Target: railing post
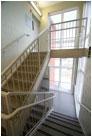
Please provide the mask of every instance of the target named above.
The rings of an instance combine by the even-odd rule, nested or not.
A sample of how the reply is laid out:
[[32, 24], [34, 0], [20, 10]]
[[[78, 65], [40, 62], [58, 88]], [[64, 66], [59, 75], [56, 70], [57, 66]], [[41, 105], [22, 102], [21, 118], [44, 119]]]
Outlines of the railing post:
[[[3, 109], [5, 109], [7, 114], [10, 114], [11, 113], [11, 109], [9, 99], [10, 101], [8, 93], [2, 92], [2, 97], [4, 97], [3, 101], [4, 105], [5, 108]], [[13, 125], [14, 123], [10, 120], [11, 121], [7, 121], [8, 126], [6, 127], [7, 129], [6, 133], [7, 131], [9, 133], [10, 131], [13, 136], [14, 134], [14, 129]]]
[[51, 26], [49, 26], [48, 35], [48, 47], [49, 45], [48, 49], [50, 53], [51, 47]]
[[40, 70], [40, 47], [39, 42], [39, 38], [37, 39], [38, 49], [38, 55], [39, 67], [39, 72]]

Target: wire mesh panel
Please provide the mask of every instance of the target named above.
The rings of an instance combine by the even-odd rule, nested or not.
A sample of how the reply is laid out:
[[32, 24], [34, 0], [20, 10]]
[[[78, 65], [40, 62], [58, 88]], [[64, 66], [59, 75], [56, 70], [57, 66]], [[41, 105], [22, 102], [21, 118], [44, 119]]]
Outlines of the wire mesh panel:
[[[9, 114], [5, 113], [2, 109], [2, 135], [24, 135], [28, 134], [29, 131], [32, 132], [40, 120], [44, 118], [48, 112], [52, 109], [53, 105], [53, 99], [55, 95], [53, 93], [47, 92], [36, 92], [32, 93], [26, 92], [28, 93], [22, 92], [10, 92], [8, 95], [9, 98], [10, 108], [11, 109]], [[23, 103], [24, 98], [26, 98], [26, 96], [30, 96], [29, 97], [26, 101], [25, 106]], [[17, 99], [17, 103], [16, 101]]]
[[[14, 95], [12, 96], [8, 96], [8, 93], [13, 93], [17, 92], [21, 93], [26, 92], [31, 92], [33, 87], [35, 84], [37, 78], [45, 61], [47, 53], [48, 53], [48, 39], [47, 41], [48, 35], [48, 29], [47, 29], [37, 37], [25, 50], [9, 67], [2, 73], [2, 94], [3, 92], [2, 101], [2, 113], [5, 114], [9, 114], [21, 106], [24, 106], [30, 99], [29, 95], [28, 94], [24, 96], [23, 95], [21, 96]], [[27, 114], [29, 114], [29, 109], [22, 112], [21, 111], [21, 115], [19, 114], [16, 115], [13, 119], [5, 120], [2, 119], [2, 126], [3, 124], [2, 130], [6, 132], [6, 134], [20, 135], [17, 133], [20, 133], [20, 129], [23, 129], [22, 115], [23, 115], [24, 121], [26, 120]], [[45, 38], [45, 40], [44, 41], [47, 47], [46, 48], [43, 48], [43, 38]], [[5, 131], [5, 127], [9, 127], [7, 129], [7, 131]], [[15, 125], [15, 129], [13, 126], [14, 123], [16, 123]], [[33, 97], [32, 99], [34, 100], [34, 97], [32, 96]], [[15, 134], [15, 130], [16, 128], [16, 132]], [[21, 125], [18, 124], [22, 123]], [[24, 115], [25, 113], [26, 115]], [[21, 121], [20, 119], [21, 117]]]
[[[6, 69], [6, 70], [2, 75], [2, 90], [6, 92], [13, 92], [20, 91], [18, 92], [27, 91], [31, 91], [32, 88], [39, 73], [39, 71], [40, 71], [45, 59], [46, 55], [48, 51], [48, 28], [47, 30], [43, 32], [43, 33], [39, 35], [39, 37], [32, 42], [29, 46], [29, 47], [25, 49], [25, 50], [18, 58], [13, 64], [12, 63], [8, 69]], [[43, 38], [45, 38], [44, 41], [46, 45], [46, 49], [44, 48], [42, 47], [44, 47]]]
[[86, 33], [87, 19], [85, 18], [81, 19], [78, 19], [69, 21], [63, 22], [52, 24], [51, 25], [51, 30], [50, 28], [51, 34], [51, 49], [65, 49], [74, 48], [85, 47], [85, 39]]

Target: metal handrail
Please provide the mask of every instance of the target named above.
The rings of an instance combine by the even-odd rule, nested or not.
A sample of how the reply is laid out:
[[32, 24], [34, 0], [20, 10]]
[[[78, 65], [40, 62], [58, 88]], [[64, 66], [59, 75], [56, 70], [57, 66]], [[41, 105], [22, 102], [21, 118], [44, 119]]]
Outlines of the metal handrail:
[[79, 101], [77, 97], [75, 97], [77, 102], [79, 103], [77, 104], [80, 104], [84, 109], [90, 113], [91, 113], [91, 110], [86, 106]]
[[61, 22], [57, 23], [53, 23], [50, 25], [54, 25], [66, 23], [74, 21], [85, 20], [88, 18], [86, 16], [85, 18], [77, 19], [66, 21]]
[[[9, 114], [7, 114], [1, 113], [1, 117], [3, 120], [7, 120], [11, 118], [15, 115], [20, 111], [26, 109], [30, 107], [32, 107], [46, 101], [51, 100], [51, 99], [56, 97], [56, 95], [51, 96], [53, 97], [49, 97], [46, 99], [42, 99], [42, 100], [35, 103], [30, 103], [32, 104], [25, 105], [16, 109], [16, 110]], [[44, 93], [44, 92], [43, 91], [43, 93]]]
[[8, 44], [3, 48], [1, 48], [1, 52], [2, 51], [10, 47], [11, 45], [12, 47], [12, 44], [18, 41], [25, 36], [29, 36], [28, 35], [24, 33], [25, 34], [23, 34]]
[[37, 92], [33, 91], [32, 93], [30, 92], [6, 92], [2, 91], [1, 94], [1, 96], [10, 95], [31, 95], [29, 94], [33, 95], [37, 94], [35, 95], [44, 94], [49, 94], [54, 93], [50, 91], [50, 92], [45, 91], [47, 92], [39, 92], [35, 91]]
[[44, 32], [48, 30], [49, 27], [46, 28], [41, 32], [39, 34], [31, 43], [20, 55], [21, 56], [19, 56], [10, 64], [9, 65], [9, 66], [5, 68], [1, 74], [2, 75], [15, 63], [25, 52], [30, 46], [31, 45], [41, 36]]

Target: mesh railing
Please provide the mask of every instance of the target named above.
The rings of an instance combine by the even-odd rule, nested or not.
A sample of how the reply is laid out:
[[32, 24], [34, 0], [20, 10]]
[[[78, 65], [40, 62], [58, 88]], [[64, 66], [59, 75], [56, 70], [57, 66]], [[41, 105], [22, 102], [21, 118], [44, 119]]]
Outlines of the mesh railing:
[[[16, 61], [9, 66], [2, 74], [2, 90], [7, 92], [22, 91], [26, 91], [30, 90], [32, 86], [34, 83], [36, 77], [40, 70], [46, 56], [46, 54], [48, 51], [48, 30], [46, 30], [33, 41], [32, 44], [30, 44], [28, 48], [18, 57]], [[43, 37], [44, 39], [44, 43], [45, 43], [47, 48], [42, 48], [44, 47], [43, 44]]]
[[[47, 112], [51, 110], [53, 107], [53, 98], [56, 96], [52, 93], [54, 92], [32, 92], [34, 93], [26, 92], [9, 92], [11, 93], [7, 93], [6, 95], [2, 93], [2, 97], [8, 96], [9, 109], [10, 113], [8, 114], [3, 113], [4, 108], [2, 106], [2, 116], [1, 114], [2, 122], [2, 135], [26, 135], [29, 131], [32, 132], [34, 128], [35, 126], [36, 128], [37, 123], [46, 116]], [[23, 102], [22, 100], [27, 96], [29, 96], [28, 100], [26, 101], [25, 105], [21, 103]], [[5, 132], [3, 130], [4, 128]], [[17, 103], [16, 101], [17, 99]]]
[[[29, 96], [28, 91], [29, 93], [31, 92], [34, 85], [44, 63], [47, 58], [46, 57], [49, 51], [48, 38], [48, 29], [46, 29], [46, 30], [39, 34], [39, 35], [25, 50], [12, 64], [10, 64], [8, 68], [6, 68], [5, 72], [4, 70], [1, 76], [1, 86], [2, 93], [1, 104], [3, 117], [5, 115], [10, 115], [14, 113], [17, 109], [25, 106], [31, 103], [30, 101], [32, 101], [33, 102], [35, 98], [35, 95]], [[22, 117], [22, 114], [24, 119], [28, 118], [27, 114], [29, 114], [29, 111], [30, 107], [20, 111], [18, 109], [18, 113], [9, 119], [9, 121], [6, 117], [7, 120], [6, 120], [2, 118], [2, 123], [3, 127], [2, 128], [2, 132], [7, 134], [8, 135], [16, 135], [22, 134], [22, 131], [24, 127], [21, 127], [22, 125], [22, 120], [24, 121], [23, 119], [20, 120]], [[22, 95], [18, 94], [19, 95], [15, 94], [16, 92], [21, 93], [22, 93]], [[44, 43], [45, 43], [46, 48], [44, 48]], [[26, 93], [28, 93], [23, 95], [24, 91]], [[15, 126], [16, 128], [16, 134], [15, 131]], [[19, 126], [20, 123], [20, 127]], [[14, 128], [13, 126], [14, 124]], [[20, 130], [21, 128], [21, 132]], [[43, 40], [44, 38], [44, 41]]]

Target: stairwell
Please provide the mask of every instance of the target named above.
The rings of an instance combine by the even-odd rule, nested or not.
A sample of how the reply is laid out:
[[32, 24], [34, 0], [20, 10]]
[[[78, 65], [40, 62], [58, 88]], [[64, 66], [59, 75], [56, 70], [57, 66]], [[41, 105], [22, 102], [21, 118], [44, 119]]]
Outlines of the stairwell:
[[[48, 135], [55, 136], [55, 135], [62, 136], [76, 136], [80, 135], [80, 136], [84, 135], [82, 131], [81, 127], [78, 121], [78, 119], [64, 115], [53, 110], [53, 105], [54, 93], [46, 92], [38, 92], [37, 90], [42, 79], [46, 68], [47, 66], [46, 61], [48, 64], [49, 58], [50, 57], [46, 58], [47, 54], [49, 55], [48, 34], [48, 28], [47, 30], [40, 34], [29, 46], [23, 53], [23, 54], [19, 56], [17, 60], [11, 65], [9, 67], [2, 75], [2, 105], [2, 112], [1, 116], [2, 124], [1, 131], [2, 129], [2, 135], [26, 135], [43, 136], [41, 135], [48, 136]], [[46, 50], [40, 48], [44, 45], [48, 47]], [[82, 56], [86, 56], [85, 55], [83, 51], [83, 55], [81, 53], [81, 57]], [[79, 57], [78, 53], [76, 57]]]
[[[29, 93], [33, 93], [33, 91], [38, 89], [39, 85], [39, 81], [40, 82], [42, 78], [47, 65], [46, 63], [48, 62], [49, 58], [49, 54], [48, 49], [50, 48], [45, 49], [41, 49], [41, 47], [43, 40], [42, 41], [43, 37], [45, 42], [46, 39], [46, 45], [48, 45], [48, 39], [47, 41], [48, 33], [48, 29], [46, 29], [40, 34], [39, 34], [37, 38], [31, 43], [19, 57], [11, 64], [9, 66], [2, 74], [2, 99], [1, 97], [2, 103], [2, 116], [4, 116], [5, 114], [6, 117], [11, 115], [11, 113], [16, 112], [17, 109], [30, 103], [34, 103], [36, 99], [36, 95], [30, 96], [29, 97]], [[11, 120], [6, 119], [2, 118], [2, 135], [22, 135], [23, 127], [27, 118], [29, 117], [29, 110], [26, 111], [22, 112], [21, 111], [20, 116], [15, 117]], [[24, 120], [22, 123], [23, 125], [20, 127], [18, 128], [18, 123], [22, 120], [19, 118], [23, 116]], [[16, 123], [14, 126], [13, 123], [15, 119]], [[24, 112], [26, 115], [26, 119], [25, 117], [23, 114]], [[24, 94], [20, 94], [24, 92]], [[17, 128], [19, 129], [17, 131]], [[14, 131], [15, 129], [16, 131]], [[17, 93], [19, 94], [16, 94]]]
[[[83, 136], [84, 134], [79, 123], [77, 118], [75, 118], [65, 115], [62, 114], [54, 111], [51, 111], [38, 127], [36, 128], [35, 132], [34, 132], [30, 134], [30, 131], [31, 127], [35, 124], [31, 122], [32, 117], [33, 118], [37, 121], [39, 121], [43, 110], [45, 108], [39, 105], [38, 106], [37, 108], [34, 107], [31, 114], [30, 115], [31, 116], [27, 119], [25, 128], [24, 129], [23, 135], [27, 134], [27, 135], [31, 136], [29, 135], [38, 136]], [[34, 115], [31, 115], [33, 114], [34, 112]]]

